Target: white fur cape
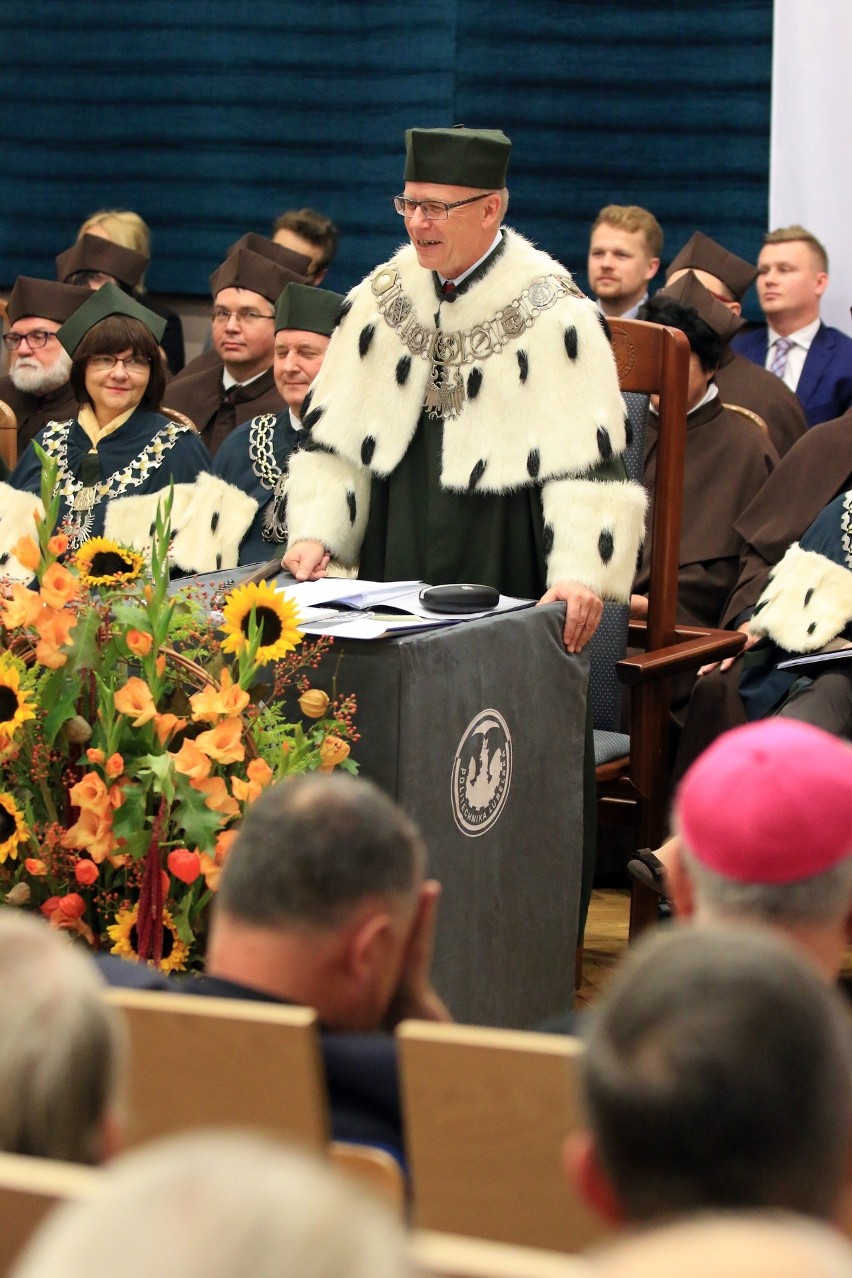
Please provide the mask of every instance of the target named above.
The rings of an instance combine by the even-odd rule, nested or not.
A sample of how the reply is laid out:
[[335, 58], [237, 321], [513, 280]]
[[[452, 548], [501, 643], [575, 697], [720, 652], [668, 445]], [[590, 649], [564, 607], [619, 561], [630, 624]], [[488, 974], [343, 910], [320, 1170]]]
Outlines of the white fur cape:
[[[458, 417], [445, 420], [441, 484], [449, 490], [502, 493], [535, 483], [541, 490], [544, 519], [553, 534], [547, 567], [548, 583], [565, 580], [583, 583], [607, 598], [628, 599], [644, 527], [645, 491], [626, 481], [596, 482], [593, 469], [624, 450], [626, 413], [618, 386], [614, 360], [595, 304], [566, 295], [538, 315], [533, 324], [491, 357], [462, 367], [468, 393]], [[287, 499], [290, 541], [317, 539], [345, 564], [356, 564], [368, 519], [371, 477], [389, 475], [401, 461], [417, 428], [429, 377], [429, 361], [411, 353], [379, 312], [371, 283], [381, 266], [349, 294], [346, 314], [334, 334], [302, 421], [312, 434], [307, 448], [291, 456]], [[494, 317], [542, 275], [567, 276], [563, 266], [507, 228], [505, 248], [496, 264], [468, 291], [440, 309], [441, 331], [466, 331]], [[407, 245], [392, 260], [419, 324], [433, 330], [439, 305], [431, 273], [419, 266], [413, 246]]]
[[816, 652], [841, 633], [852, 620], [852, 570], [816, 552], [803, 549], [795, 542], [773, 570], [766, 587], [756, 606], [750, 627], [755, 633], [766, 635], [787, 652], [802, 653]]

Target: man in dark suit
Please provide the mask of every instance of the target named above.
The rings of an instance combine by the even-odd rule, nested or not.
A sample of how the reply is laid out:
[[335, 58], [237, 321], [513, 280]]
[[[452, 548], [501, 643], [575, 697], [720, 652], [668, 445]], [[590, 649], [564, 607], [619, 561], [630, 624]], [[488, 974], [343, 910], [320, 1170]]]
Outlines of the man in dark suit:
[[822, 244], [803, 227], [796, 225], [767, 233], [758, 261], [757, 289], [761, 307], [768, 321], [767, 326], [733, 339], [733, 349], [777, 375], [799, 396], [810, 426], [840, 417], [852, 403], [852, 338], [822, 323], [819, 313], [820, 299], [828, 286], [828, 257]]
[[334, 1138], [378, 1145], [400, 1155], [402, 1143], [395, 1046], [391, 1030], [404, 1017], [445, 1020], [450, 1016], [430, 984], [429, 973], [439, 884], [424, 880], [425, 850], [418, 831], [397, 806], [371, 783], [344, 776], [313, 776], [286, 781], [266, 791], [250, 808], [225, 865], [214, 911], [204, 977], [190, 978], [181, 987], [190, 993], [310, 1006], [319, 1013]]

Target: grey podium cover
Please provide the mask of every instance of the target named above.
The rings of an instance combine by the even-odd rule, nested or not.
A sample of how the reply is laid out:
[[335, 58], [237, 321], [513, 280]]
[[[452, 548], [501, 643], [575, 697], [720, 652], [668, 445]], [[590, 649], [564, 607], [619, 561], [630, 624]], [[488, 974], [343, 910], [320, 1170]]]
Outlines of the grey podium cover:
[[357, 694], [359, 742], [352, 748], [361, 770], [401, 804], [423, 830], [429, 850], [429, 874], [442, 882], [434, 968], [435, 984], [457, 1021], [528, 1028], [572, 1001], [582, 853], [582, 771], [587, 670], [585, 658], [567, 655], [561, 640], [564, 606], [557, 604], [460, 624], [451, 628], [369, 642], [337, 640], [311, 682], [329, 691], [335, 672], [339, 689]]

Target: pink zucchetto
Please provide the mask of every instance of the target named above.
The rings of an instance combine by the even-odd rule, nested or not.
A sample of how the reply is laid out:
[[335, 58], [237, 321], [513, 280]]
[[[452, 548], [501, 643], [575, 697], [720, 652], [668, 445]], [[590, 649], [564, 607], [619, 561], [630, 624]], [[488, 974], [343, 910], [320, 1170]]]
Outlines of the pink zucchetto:
[[852, 854], [852, 746], [818, 728], [789, 719], [775, 718], [732, 730], [713, 743], [687, 771], [675, 799], [675, 821], [687, 849], [710, 870], [737, 882], [769, 885], [793, 883], [821, 874]]

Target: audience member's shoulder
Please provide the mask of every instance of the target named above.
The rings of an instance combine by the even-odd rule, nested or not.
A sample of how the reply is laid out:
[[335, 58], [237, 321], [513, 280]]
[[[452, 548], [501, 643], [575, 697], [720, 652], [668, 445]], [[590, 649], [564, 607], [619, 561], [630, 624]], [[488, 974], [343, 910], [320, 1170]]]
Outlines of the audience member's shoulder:
[[176, 992], [177, 988], [176, 982], [164, 974], [144, 964], [129, 961], [108, 953], [99, 953], [94, 956], [94, 961], [106, 983], [113, 987]]

